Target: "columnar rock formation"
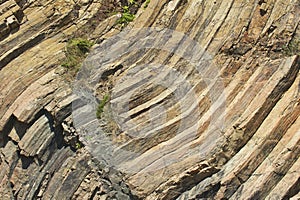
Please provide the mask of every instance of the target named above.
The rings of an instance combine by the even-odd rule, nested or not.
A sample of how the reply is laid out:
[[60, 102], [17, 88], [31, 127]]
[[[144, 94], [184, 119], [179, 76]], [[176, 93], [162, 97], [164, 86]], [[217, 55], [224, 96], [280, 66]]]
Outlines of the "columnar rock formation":
[[[96, 97], [100, 99], [110, 92], [110, 101], [104, 107], [103, 118], [99, 120], [112, 142], [125, 150], [135, 152], [136, 156], [126, 159], [121, 167], [116, 169], [103, 163], [91, 149], [86, 135], [75, 128], [72, 113], [72, 104], [79, 99], [72, 92], [73, 87], [70, 76], [74, 73], [61, 65], [65, 57], [65, 44], [72, 37], [83, 37], [95, 41], [95, 51], [87, 58], [93, 60], [101, 51], [100, 46], [124, 28], [118, 21], [126, 1], [98, 0], [80, 1], [45, 0], [29, 1], [0, 0], [0, 193], [1, 199], [191, 199], [300, 199], [300, 76], [299, 72], [300, 66], [300, 2], [296, 0], [227, 0], [176, 0], [168, 1], [164, 0], [136, 1], [139, 8], [131, 8], [136, 18], [125, 27], [137, 30], [144, 27], [154, 27], [158, 30], [171, 29], [183, 34], [176, 38], [164, 37], [166, 46], [181, 41], [186, 36], [199, 45], [204, 52], [197, 52], [194, 46], [183, 45], [171, 52], [163, 48], [147, 49], [129, 52], [101, 67], [99, 71], [100, 79], [94, 86]], [[141, 41], [151, 41], [153, 36], [133, 31], [127, 34]], [[192, 55], [195, 62], [205, 64], [205, 70], [200, 73], [186, 56], [187, 52]], [[188, 82], [187, 91], [192, 91], [178, 98], [176, 91]], [[179, 76], [166, 85], [158, 85], [159, 81], [166, 80], [178, 72]], [[154, 63], [163, 65], [163, 71], [160, 67], [155, 71]], [[110, 117], [111, 113], [117, 115], [113, 121]], [[204, 62], [209, 57], [209, 63]], [[140, 85], [136, 81], [143, 81]]]

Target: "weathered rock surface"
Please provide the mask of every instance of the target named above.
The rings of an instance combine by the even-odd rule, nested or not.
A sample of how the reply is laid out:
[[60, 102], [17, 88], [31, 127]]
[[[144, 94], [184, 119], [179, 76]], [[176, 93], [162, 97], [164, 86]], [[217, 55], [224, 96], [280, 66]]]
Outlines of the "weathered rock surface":
[[[73, 126], [72, 103], [78, 100], [73, 93], [67, 70], [61, 66], [67, 39], [74, 37], [85, 37], [100, 43], [120, 32], [115, 13], [125, 1], [59, 1], [0, 0], [0, 199], [219, 199], [299, 199], [300, 193], [300, 59], [299, 55], [300, 27], [300, 4], [298, 0], [246, 1], [237, 0], [195, 1], [171, 1], [151, 0], [147, 6], [141, 5], [134, 20], [129, 26], [135, 28], [148, 27], [169, 28], [185, 34], [198, 43], [212, 58], [213, 68], [209, 68], [200, 76], [188, 61], [173, 53], [158, 49], [147, 49], [142, 52], [130, 52], [101, 69], [103, 77], [96, 87], [99, 98], [112, 88], [110, 103], [113, 111], [126, 104], [123, 100], [130, 99], [129, 108], [119, 115], [126, 119], [122, 125], [115, 122], [117, 127], [126, 127], [118, 132], [110, 127], [111, 140], [126, 150], [135, 151], [139, 155], [127, 160], [124, 170], [119, 171], [104, 164], [87, 150], [84, 136]], [[184, 76], [184, 80], [189, 82], [196, 97], [195, 101], [187, 95], [180, 99], [174, 98], [174, 91], [182, 85], [180, 81], [168, 88], [155, 86], [155, 80], [166, 78], [170, 71], [149, 75], [147, 84], [138, 87], [138, 92], [131, 96], [130, 91], [136, 86], [135, 79], [116, 85], [129, 71], [135, 78], [146, 71], [131, 71], [139, 64], [164, 63]], [[222, 128], [213, 128], [209, 125], [222, 118]], [[143, 135], [132, 139], [131, 133], [137, 130]], [[203, 60], [205, 56], [195, 53], [199, 62]], [[203, 79], [214, 75], [218, 78], [208, 81]], [[193, 51], [192, 47], [186, 46], [181, 51]], [[185, 120], [187, 126], [183, 129], [178, 126]], [[166, 38], [165, 45], [172, 43], [172, 38]], [[187, 109], [179, 109], [179, 104], [184, 104]], [[111, 70], [115, 66], [123, 66], [118, 70]], [[126, 173], [134, 167], [134, 172]], [[221, 84], [214, 80], [222, 80]], [[140, 37], [133, 32], [134, 37]]]
[[[89, 26], [88, 21], [102, 14], [102, 7], [109, 8], [108, 1], [105, 5], [96, 1], [83, 2], [63, 1], [2, 1], [1, 6], [1, 27], [0, 58], [1, 78], [0, 131], [1, 179], [0, 193], [1, 199], [106, 199], [105, 195], [112, 198], [119, 195], [130, 200], [130, 191], [127, 186], [122, 180], [121, 174], [106, 167], [99, 168], [79, 141], [76, 131], [72, 125], [71, 113], [72, 109], [71, 104], [75, 99], [72, 93], [70, 82], [66, 81], [66, 70], [60, 66], [64, 57], [65, 42], [74, 34], [81, 35], [78, 30], [82, 27]], [[118, 182], [112, 182], [109, 177], [119, 177]], [[13, 16], [18, 20], [15, 24], [10, 23]], [[99, 18], [99, 23], [106, 18]], [[101, 35], [106, 32], [102, 30]]]

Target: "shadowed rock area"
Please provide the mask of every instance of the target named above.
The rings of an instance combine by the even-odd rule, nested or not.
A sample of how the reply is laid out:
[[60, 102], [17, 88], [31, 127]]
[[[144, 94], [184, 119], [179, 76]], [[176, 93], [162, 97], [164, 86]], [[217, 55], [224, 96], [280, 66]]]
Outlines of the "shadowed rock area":
[[[214, 0], [133, 1], [113, 0], [34, 0], [0, 0], [0, 199], [149, 199], [271, 199], [300, 199], [300, 193], [300, 25], [300, 2], [296, 0]], [[88, 57], [81, 70], [66, 61], [69, 52], [67, 48], [72, 38], [82, 38], [94, 44]], [[82, 79], [89, 88], [97, 105], [91, 109], [73, 92]], [[95, 125], [102, 131], [94, 133], [80, 129], [81, 125], [89, 130]], [[103, 57], [113, 59], [103, 64], [98, 60]], [[98, 147], [107, 141], [107, 152]], [[172, 30], [177, 34], [171, 34], [162, 30]], [[113, 154], [114, 165], [108, 161]], [[120, 40], [112, 40], [116, 35]], [[148, 45], [153, 48], [141, 48]]]

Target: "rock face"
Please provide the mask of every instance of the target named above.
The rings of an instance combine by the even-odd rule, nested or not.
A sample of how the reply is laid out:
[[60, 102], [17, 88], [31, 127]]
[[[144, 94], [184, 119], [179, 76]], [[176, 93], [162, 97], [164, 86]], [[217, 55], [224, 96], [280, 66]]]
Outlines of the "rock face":
[[[96, 1], [86, 2], [60, 1], [1, 1], [1, 8], [1, 34], [0, 51], [1, 85], [0, 150], [1, 179], [0, 193], [1, 199], [88, 199], [92, 198], [97, 199], [120, 196], [124, 199], [130, 199], [130, 191], [127, 186], [122, 180], [121, 174], [106, 167], [99, 168], [87, 151], [82, 147], [75, 130], [72, 126], [71, 105], [75, 98], [72, 94], [70, 82], [66, 81], [66, 70], [60, 66], [64, 57], [65, 42], [72, 34], [81, 34], [76, 32], [79, 28], [89, 26], [89, 21], [101, 14], [102, 3]], [[108, 177], [119, 177], [112, 180]], [[108, 8], [108, 2], [104, 5]], [[13, 18], [18, 21], [12, 22]]]
[[[94, 84], [95, 96], [101, 100], [106, 93], [110, 93], [110, 101], [105, 105], [102, 119], [94, 121], [102, 125], [112, 144], [136, 154], [125, 159], [121, 151], [114, 152], [122, 161], [121, 167], [115, 168], [102, 162], [98, 157], [97, 146], [87, 141], [87, 136], [74, 125], [72, 103], [80, 101], [72, 92], [73, 86], [70, 80], [70, 70], [61, 66], [65, 55], [64, 51], [66, 43], [71, 37], [85, 37], [98, 43], [88, 59], [92, 59], [102, 52], [100, 47], [124, 27], [118, 23], [124, 5], [130, 5], [127, 1], [93, 0], [88, 1], [0, 0], [0, 199], [239, 199], [299, 199], [300, 195], [300, 60], [299, 56], [300, 50], [300, 3], [294, 0], [250, 1], [228, 0], [204, 1], [163, 1], [159, 0], [141, 1], [130, 7], [130, 12], [137, 12], [134, 21], [128, 24], [128, 28], [154, 27], [158, 30], [171, 29], [184, 34], [164, 38], [164, 47], [182, 41], [183, 45], [171, 52], [162, 47], [129, 52], [102, 66], [98, 72], [100, 79]], [[131, 31], [127, 36], [151, 44], [153, 36]], [[205, 70], [199, 74], [187, 54], [198, 63], [204, 63]], [[194, 46], [184, 45], [185, 35], [201, 47], [202, 53]], [[181, 97], [176, 92], [187, 83], [189, 87]], [[161, 80], [173, 80], [167, 84], [159, 84]], [[155, 68], [152, 64], [164, 65]], [[111, 114], [115, 116], [112, 121]]]

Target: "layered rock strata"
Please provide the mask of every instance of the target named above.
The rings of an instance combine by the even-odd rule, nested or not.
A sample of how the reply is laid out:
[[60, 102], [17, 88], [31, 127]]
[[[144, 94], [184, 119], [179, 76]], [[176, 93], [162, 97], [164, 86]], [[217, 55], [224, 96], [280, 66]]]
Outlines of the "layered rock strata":
[[[299, 97], [300, 73], [299, 43], [300, 39], [300, 2], [295, 0], [249, 1], [234, 0], [198, 1], [175, 0], [171, 1], [152, 0], [144, 2], [137, 11], [134, 21], [126, 28], [154, 27], [159, 30], [168, 28], [186, 35], [198, 44], [205, 53], [195, 52], [197, 62], [203, 62], [209, 54], [210, 64], [202, 74], [178, 52], [192, 52], [194, 47], [186, 46], [170, 52], [160, 49], [151, 49], [129, 52], [101, 68], [100, 79], [93, 88], [100, 100], [107, 92], [111, 94], [110, 101], [104, 109], [104, 116], [113, 111], [126, 120], [110, 122], [104, 119], [104, 127], [113, 143], [129, 151], [135, 152], [137, 156], [127, 160], [121, 168], [115, 169], [102, 163], [88, 147], [87, 137], [77, 130], [72, 115], [72, 104], [79, 99], [72, 92], [73, 87], [67, 69], [61, 66], [63, 60], [66, 41], [73, 37], [85, 37], [98, 43], [95, 48], [119, 33], [123, 26], [118, 26], [122, 2], [110, 1], [69, 1], [51, 0], [25, 1], [2, 0], [0, 4], [0, 72], [0, 189], [1, 199], [205, 199], [298, 199], [300, 195], [300, 119]], [[176, 99], [176, 91], [182, 83], [179, 79], [164, 87], [156, 85], [157, 80], [167, 79], [172, 70], [178, 72], [191, 87], [194, 96], [185, 95]], [[157, 63], [169, 67], [157, 74], [138, 68], [143, 65], [150, 66]], [[151, 36], [130, 32], [131, 36], [146, 41], [151, 41]], [[148, 81], [138, 86], [134, 81], [142, 74]], [[164, 44], [170, 44], [183, 38], [166, 38]], [[131, 137], [136, 129], [141, 134], [136, 137]], [[129, 107], [125, 110], [119, 109], [123, 104]], [[128, 74], [136, 79], [127, 80]], [[215, 121], [219, 126], [213, 128]], [[184, 122], [184, 128], [179, 126]]]

